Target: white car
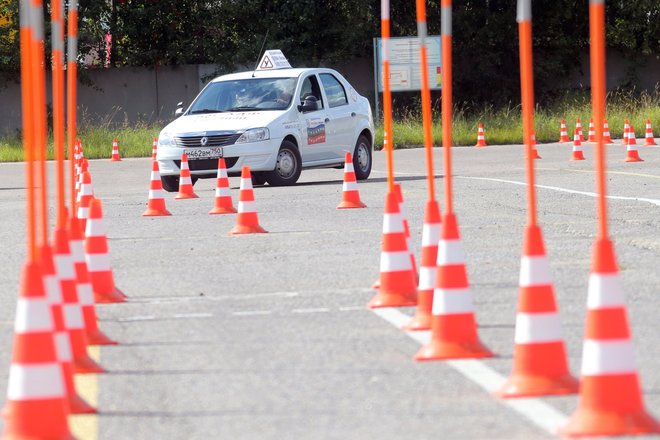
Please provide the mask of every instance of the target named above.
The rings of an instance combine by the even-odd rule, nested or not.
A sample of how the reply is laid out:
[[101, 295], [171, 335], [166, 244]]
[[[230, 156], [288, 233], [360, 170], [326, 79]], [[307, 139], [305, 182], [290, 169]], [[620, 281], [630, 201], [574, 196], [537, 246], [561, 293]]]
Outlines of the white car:
[[351, 152], [357, 180], [367, 179], [371, 171], [374, 134], [373, 116], [367, 99], [359, 95], [343, 76], [334, 70], [325, 68], [274, 68], [219, 76], [214, 79], [202, 90], [185, 112], [178, 110], [181, 115], [162, 130], [158, 136], [157, 158], [164, 188], [168, 191], [177, 191], [182, 151], [187, 152], [193, 183], [199, 178], [212, 178], [216, 176], [218, 157], [224, 157], [229, 175], [239, 175], [244, 165], [250, 166], [255, 184], [268, 183], [273, 186], [292, 185], [297, 181], [303, 168], [344, 166], [345, 152]]

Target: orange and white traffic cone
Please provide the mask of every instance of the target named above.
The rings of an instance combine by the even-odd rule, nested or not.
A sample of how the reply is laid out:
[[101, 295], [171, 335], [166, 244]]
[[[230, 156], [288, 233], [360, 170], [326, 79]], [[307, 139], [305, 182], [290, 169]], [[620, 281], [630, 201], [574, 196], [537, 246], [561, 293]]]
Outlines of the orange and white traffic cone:
[[368, 308], [413, 306], [417, 304], [415, 274], [410, 257], [403, 219], [396, 192], [388, 192], [386, 196], [384, 214], [382, 244], [380, 263], [380, 286], [377, 293], [367, 304]]
[[121, 161], [120, 154], [119, 156], [118, 142], [117, 138], [113, 138], [112, 150], [111, 161]]
[[415, 360], [424, 361], [458, 358], [484, 358], [493, 356], [489, 349], [482, 344], [477, 335], [477, 327], [465, 263], [465, 257], [456, 217], [454, 213], [445, 213], [442, 219], [441, 237], [439, 243], [437, 259], [437, 276], [433, 299], [432, 314], [432, 330], [431, 341], [420, 349], [415, 356]]
[[604, 119], [603, 134], [603, 143], [606, 144], [612, 144], [613, 142], [611, 138], [611, 135], [609, 130], [608, 121], [607, 119]]
[[111, 339], [99, 329], [95, 306], [94, 294], [87, 267], [84, 250], [84, 238], [78, 218], [73, 217], [69, 219], [68, 229], [69, 233], [71, 254], [75, 269], [79, 300], [81, 305], [86, 334], [89, 345], [115, 345], [118, 343]]
[[623, 139], [622, 145], [628, 145], [629, 141], [630, 124], [628, 119], [627, 118], [624, 122]]
[[253, 191], [251, 174], [249, 166], [243, 166], [241, 176], [238, 209], [236, 224], [229, 233], [232, 234], [241, 234], [264, 233], [268, 232], [259, 225], [255, 204], [254, 191]]
[[647, 119], [646, 122], [645, 141], [644, 145], [646, 146], [650, 146], [657, 145], [655, 141], [655, 139], [653, 133], [650, 119]]
[[215, 195], [215, 203], [213, 208], [208, 214], [228, 214], [237, 212], [233, 205], [233, 204], [230, 192], [229, 181], [224, 158], [218, 158], [218, 165]]
[[567, 394], [577, 393], [578, 389], [578, 381], [569, 374], [566, 350], [561, 333], [561, 325], [556, 303], [550, 267], [546, 254], [541, 228], [534, 225], [525, 227], [519, 285], [518, 308], [516, 319], [514, 357], [511, 375], [497, 394], [504, 398]]
[[152, 150], [152, 154], [151, 156], [152, 160], [156, 160], [157, 154], [157, 146], [158, 138], [154, 137], [153, 139]]
[[573, 149], [571, 161], [585, 160], [583, 153], [579, 134], [576, 128], [574, 136]]
[[531, 136], [532, 154], [532, 158], [535, 159], [542, 159], [542, 158], [539, 154], [537, 149], [536, 148], [536, 144], [537, 144], [536, 140], [535, 133], [532, 133]]
[[407, 210], [404, 202], [402, 189], [400, 183], [395, 183], [394, 186], [395, 192], [399, 206], [400, 211], [403, 221], [405, 234], [410, 257], [416, 284], [418, 283], [418, 274], [416, 260], [412, 243], [410, 229], [408, 219]]
[[[55, 265], [51, 247], [46, 245], [40, 247], [41, 275], [51, 318], [53, 322], [53, 338], [55, 345], [57, 360], [61, 366], [65, 389], [70, 412], [77, 414], [83, 414], [96, 413], [95, 409], [81, 398], [76, 392], [73, 378], [74, 374], [82, 365], [75, 366], [71, 333], [67, 328], [67, 323], [61, 285], [56, 274]], [[100, 372], [104, 370], [90, 359], [89, 370], [80, 372]]]
[[596, 135], [595, 128], [593, 120], [591, 117], [589, 125], [588, 138], [588, 142], [596, 142]]
[[474, 147], [486, 147], [487, 145], [485, 139], [484, 128], [482, 123], [479, 123], [478, 128], [477, 138], [477, 142]]
[[580, 136], [580, 140], [583, 142], [588, 140], [587, 139], [583, 134], [583, 132], [580, 118], [579, 117], [576, 121], [576, 129], [577, 129]]
[[637, 146], [636, 139], [634, 131], [634, 126], [630, 125], [628, 136], [627, 153], [626, 157], [624, 162], [639, 162], [644, 160], [640, 158]]
[[179, 191], [175, 199], [190, 199], [199, 197], [194, 191], [186, 153], [183, 151], [181, 158], [181, 162], [179, 182]]
[[569, 142], [569, 141], [566, 124], [564, 119], [561, 120], [560, 133], [560, 138], [559, 143], [565, 143]]
[[105, 227], [103, 220], [102, 202], [98, 199], [93, 199], [90, 203], [90, 216], [87, 223], [85, 233], [85, 258], [96, 302], [101, 303], [117, 303], [126, 301], [126, 295], [116, 287], [110, 260]]
[[431, 328], [432, 314], [433, 294], [435, 286], [437, 256], [441, 225], [440, 209], [436, 200], [428, 200], [425, 209], [425, 216], [423, 225], [421, 259], [417, 296], [418, 301], [415, 315], [412, 319], [403, 329], [411, 331], [429, 330]]
[[342, 194], [342, 201], [337, 207], [337, 209], [366, 208], [366, 206], [360, 199], [359, 191], [357, 185], [357, 181], [354, 169], [352, 156], [349, 152], [345, 152], [345, 157], [344, 172]]
[[3, 411], [5, 421], [2, 438], [9, 439], [39, 439], [72, 440], [67, 418], [69, 412], [62, 369], [57, 359], [54, 337], [54, 325], [44, 287], [42, 275], [37, 262], [25, 263], [22, 271], [20, 291], [16, 311], [13, 352], [8, 380], [7, 401]]
[[82, 173], [82, 178], [79, 191], [77, 197], [77, 217], [81, 222], [81, 226], [84, 227], [89, 216], [89, 205], [94, 196], [91, 175], [88, 170]]
[[588, 291], [587, 308], [580, 383], [580, 393], [578, 407], [569, 420], [567, 425], [560, 430], [561, 435], [567, 437], [575, 437], [629, 435], [660, 433], [660, 424], [645, 410], [640, 383], [634, 359], [634, 352], [617, 262], [612, 242], [606, 238], [599, 238], [595, 243]]
[[168, 216], [173, 215], [166, 209], [164, 194], [158, 163], [155, 159], [152, 162], [152, 168], [150, 180], [150, 186], [147, 209], [142, 214], [142, 216]]

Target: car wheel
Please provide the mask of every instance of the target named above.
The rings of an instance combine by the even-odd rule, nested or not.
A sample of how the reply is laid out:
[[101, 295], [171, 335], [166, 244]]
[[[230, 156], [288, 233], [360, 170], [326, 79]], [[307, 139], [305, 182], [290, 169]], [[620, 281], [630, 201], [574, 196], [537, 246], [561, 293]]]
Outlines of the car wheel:
[[252, 182], [253, 186], [260, 186], [265, 184], [266, 182], [266, 178], [263, 173], [258, 172], [255, 172], [251, 173]]
[[172, 175], [170, 176], [161, 176], [161, 180], [163, 189], [168, 192], [178, 192], [179, 186], [179, 176]]
[[302, 161], [298, 149], [291, 141], [284, 140], [280, 148], [277, 157], [276, 165], [274, 170], [269, 172], [265, 173], [265, 180], [272, 186], [286, 186], [295, 184], [299, 178], [302, 168]]
[[372, 151], [371, 144], [367, 137], [363, 135], [360, 135], [356, 144], [353, 156], [353, 162], [356, 178], [358, 180], [364, 180], [368, 178], [370, 174], [372, 165]]

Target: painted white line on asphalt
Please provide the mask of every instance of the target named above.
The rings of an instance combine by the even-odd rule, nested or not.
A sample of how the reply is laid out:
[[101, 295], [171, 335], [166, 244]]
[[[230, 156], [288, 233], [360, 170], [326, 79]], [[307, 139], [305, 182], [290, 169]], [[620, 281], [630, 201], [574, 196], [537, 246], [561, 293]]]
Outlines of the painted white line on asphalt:
[[[509, 407], [526, 418], [538, 427], [551, 434], [556, 436], [558, 428], [566, 424], [568, 419], [564, 414], [537, 398], [522, 398], [520, 399], [498, 399], [499, 402]], [[496, 392], [504, 382], [506, 378], [479, 360], [451, 360], [442, 361], [479, 386], [490, 394]], [[384, 308], [382, 309], [373, 309], [374, 313], [399, 328], [408, 323], [411, 317], [393, 308]], [[424, 346], [430, 339], [430, 331], [422, 332], [404, 332], [410, 337]]]
[[310, 308], [308, 309], [294, 309], [293, 308], [292, 313], [319, 313], [330, 312], [330, 308]]
[[344, 307], [339, 307], [339, 311], [363, 311], [368, 310], [363, 306], [348, 306]]
[[119, 318], [118, 321], [121, 322], [143, 321], [155, 320], [156, 318], [155, 316], [151, 315], [146, 315], [144, 316], [138, 316], [123, 318]]
[[175, 314], [174, 313], [173, 318], [181, 319], [194, 318], [206, 318], [213, 317], [213, 314], [209, 313], [188, 313], [186, 314]]
[[232, 315], [235, 316], [250, 316], [263, 315], [267, 315], [272, 314], [272, 311], [267, 311], [263, 310], [261, 311], [245, 311], [233, 312]]
[[241, 299], [249, 299], [265, 297], [280, 297], [291, 298], [299, 296], [300, 292], [270, 292], [268, 293], [245, 294], [221, 296], [201, 295], [197, 296], [165, 297], [139, 298], [131, 298], [131, 303], [152, 304], [168, 304], [184, 302], [201, 301], [219, 301]]
[[[580, 191], [557, 187], [552, 186], [540, 185], [536, 184], [535, 187], [574, 194], [583, 195], [591, 197], [598, 197], [598, 194], [591, 192]], [[527, 186], [527, 182], [514, 181], [502, 179], [467, 176], [455, 176], [456, 178], [489, 181], [513, 184], [523, 186]], [[609, 195], [605, 198], [617, 200], [624, 200], [645, 202], [660, 206], [660, 200], [647, 198], [616, 196]]]

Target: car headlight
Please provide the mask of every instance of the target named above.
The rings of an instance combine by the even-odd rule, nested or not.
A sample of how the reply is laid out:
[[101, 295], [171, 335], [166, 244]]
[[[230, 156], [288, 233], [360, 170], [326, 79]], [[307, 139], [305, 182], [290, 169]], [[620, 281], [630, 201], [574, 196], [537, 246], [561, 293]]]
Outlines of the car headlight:
[[269, 132], [268, 128], [262, 127], [264, 128], [259, 128], [251, 129], [246, 131], [237, 139], [236, 143], [249, 143], [267, 140], [270, 138]]
[[161, 132], [158, 138], [158, 146], [175, 146], [174, 139], [169, 133]]

